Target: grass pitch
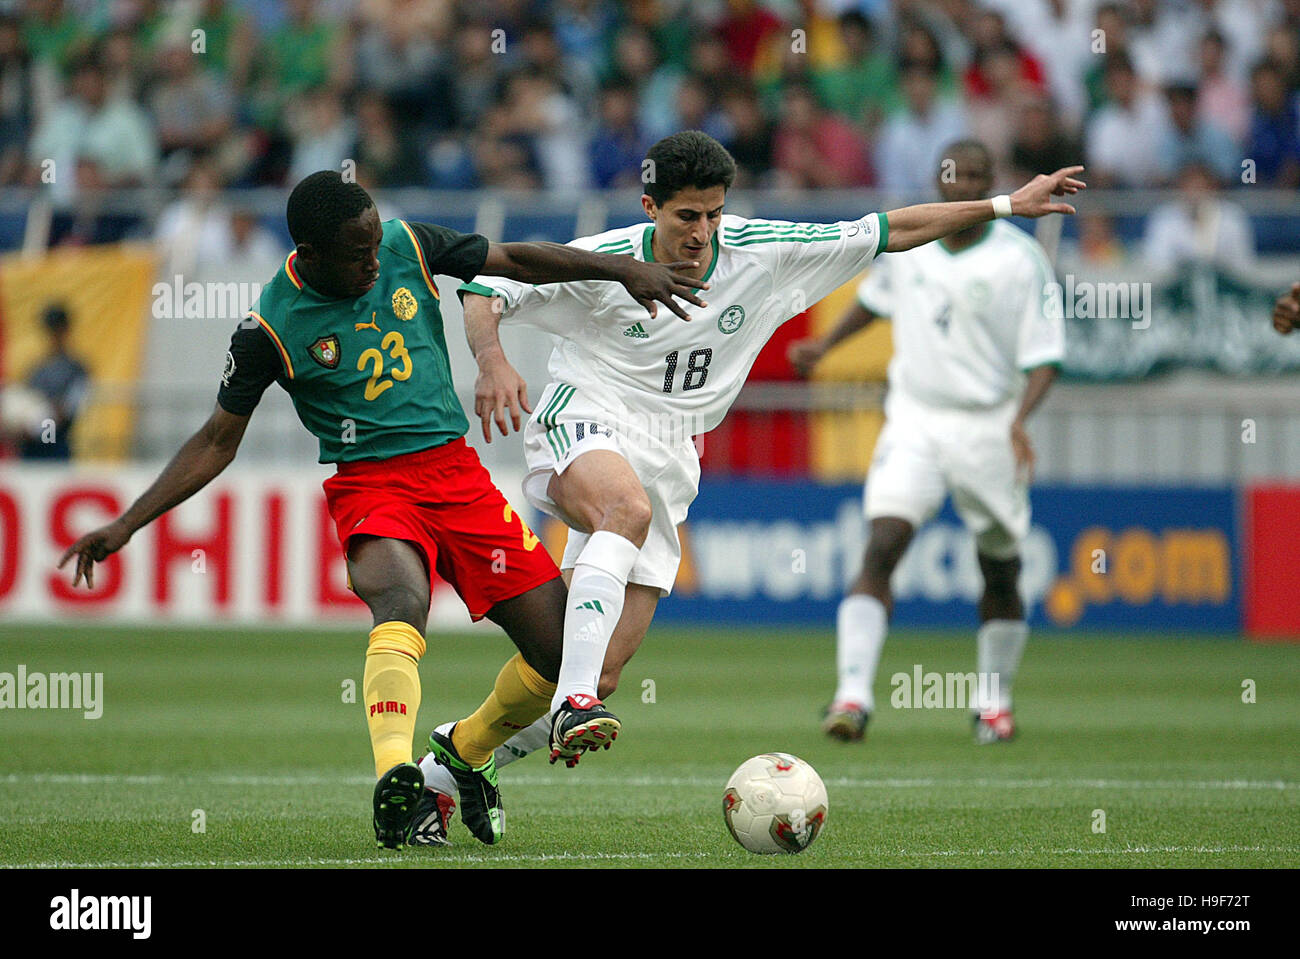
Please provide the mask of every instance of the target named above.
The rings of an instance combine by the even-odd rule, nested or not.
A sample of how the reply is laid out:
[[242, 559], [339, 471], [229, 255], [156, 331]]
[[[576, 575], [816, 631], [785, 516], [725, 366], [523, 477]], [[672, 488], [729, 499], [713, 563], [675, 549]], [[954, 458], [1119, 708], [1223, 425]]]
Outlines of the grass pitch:
[[[74, 710], [0, 710], [0, 866], [303, 866], [962, 867], [1296, 867], [1300, 855], [1300, 648], [1191, 637], [1032, 636], [1016, 688], [1020, 738], [1008, 745], [976, 747], [965, 710], [890, 708], [889, 679], [895, 672], [974, 670], [974, 634], [896, 633], [886, 645], [876, 689], [878, 708], [865, 743], [846, 745], [824, 739], [817, 727], [833, 684], [834, 642], [829, 631], [714, 631], [653, 629], [610, 703], [625, 723], [617, 745], [568, 771], [536, 755], [502, 770], [508, 833], [499, 846], [480, 846], [456, 819], [450, 848], [379, 852], [370, 827], [371, 762], [361, 705], [344, 701], [347, 680], [360, 685], [364, 643], [361, 632], [241, 631], [3, 626], [0, 630], [0, 672], [103, 672], [103, 716], [90, 721]], [[746, 853], [728, 836], [721, 817], [722, 786], [741, 760], [770, 749], [792, 752], [811, 762], [827, 783], [830, 800], [827, 827], [813, 846], [800, 856], [759, 857]], [[510, 650], [504, 636], [433, 636], [420, 670], [425, 687], [419, 730], [474, 709]], [[1245, 680], [1254, 680], [1256, 703], [1243, 703]]]

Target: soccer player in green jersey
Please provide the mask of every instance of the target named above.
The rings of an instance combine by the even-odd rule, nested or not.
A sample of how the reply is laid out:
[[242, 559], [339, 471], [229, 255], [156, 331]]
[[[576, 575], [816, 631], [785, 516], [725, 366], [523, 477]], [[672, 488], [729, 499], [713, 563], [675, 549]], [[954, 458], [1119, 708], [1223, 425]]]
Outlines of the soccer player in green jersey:
[[422, 842], [443, 842], [451, 802], [445, 796], [432, 817], [419, 808], [436, 801], [412, 757], [412, 740], [421, 693], [418, 669], [435, 573], [455, 587], [475, 620], [485, 616], [503, 627], [520, 652], [505, 665], [485, 703], [449, 735], [436, 734], [430, 749], [457, 779], [465, 824], [482, 842], [496, 842], [504, 826], [492, 750], [548, 710], [560, 666], [566, 591], [555, 564], [495, 486], [464, 438], [469, 426], [452, 385], [435, 274], [468, 279], [485, 272], [537, 284], [586, 279], [616, 281], [654, 317], [658, 302], [687, 319], [675, 296], [701, 307], [687, 261], [661, 265], [549, 243], [497, 243], [430, 224], [381, 221], [367, 192], [330, 170], [305, 177], [292, 191], [287, 208], [288, 229], [296, 246], [232, 337], [215, 410], [122, 517], [74, 542], [59, 564], [77, 556], [73, 583], [93, 588], [94, 564], [123, 547], [137, 530], [202, 489], [232, 461], [260, 395], [275, 381], [289, 392], [301, 421], [319, 440], [321, 462], [339, 464], [324, 489], [347, 561], [350, 586], [374, 614], [362, 687], [375, 761], [374, 826], [379, 846], [401, 849], [416, 821], [435, 823]]

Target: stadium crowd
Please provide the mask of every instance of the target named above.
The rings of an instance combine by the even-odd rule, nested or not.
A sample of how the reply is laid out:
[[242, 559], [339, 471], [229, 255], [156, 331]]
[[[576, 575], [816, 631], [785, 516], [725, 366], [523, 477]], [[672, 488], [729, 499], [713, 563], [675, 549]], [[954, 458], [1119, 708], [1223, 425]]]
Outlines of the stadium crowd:
[[[369, 187], [514, 188], [562, 191], [636, 183], [646, 146], [677, 128], [702, 128], [729, 146], [742, 170], [740, 185], [802, 188], [876, 186], [899, 196], [927, 196], [941, 145], [969, 133], [991, 145], [1001, 186], [1084, 157], [1093, 186], [1150, 187], [1172, 184], [1194, 166], [1222, 187], [1243, 181], [1282, 187], [1300, 186], [1300, 0], [765, 0], [553, 0], [0, 0], [0, 184], [47, 184], [58, 202], [71, 205], [81, 187], [181, 183], [199, 165], [222, 186], [287, 185], [311, 171], [355, 161], [358, 180]], [[50, 162], [74, 175], [44, 176]]]

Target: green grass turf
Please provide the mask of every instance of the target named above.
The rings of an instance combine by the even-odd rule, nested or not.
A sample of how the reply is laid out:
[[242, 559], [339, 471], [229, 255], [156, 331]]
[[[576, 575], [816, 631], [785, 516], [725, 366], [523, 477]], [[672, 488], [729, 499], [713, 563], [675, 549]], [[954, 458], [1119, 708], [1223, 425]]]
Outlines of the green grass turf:
[[[5, 627], [0, 629], [0, 671], [103, 671], [105, 712], [93, 722], [72, 711], [0, 711], [0, 865], [570, 865], [802, 867], [891, 866], [1280, 867], [1300, 865], [1300, 647], [1189, 637], [1035, 636], [1016, 685], [1020, 738], [1010, 745], [975, 747], [964, 710], [898, 710], [888, 707], [889, 678], [895, 671], [974, 669], [972, 635], [901, 632], [887, 643], [877, 685], [880, 707], [864, 744], [826, 741], [817, 726], [833, 681], [833, 641], [829, 632], [652, 630], [611, 704], [625, 722], [617, 747], [567, 771], [536, 755], [501, 772], [509, 826], [503, 844], [480, 846], [456, 820], [452, 848], [379, 852], [370, 829], [370, 756], [361, 705], [341, 701], [344, 680], [361, 680], [363, 637], [351, 632]], [[721, 822], [721, 788], [735, 766], [751, 755], [772, 750], [790, 751], [810, 761], [825, 779], [831, 799], [827, 827], [815, 844], [800, 856], [753, 857], [734, 843]], [[505, 638], [488, 634], [431, 638], [421, 669], [425, 690], [419, 730], [475, 708], [509, 650]], [[1257, 684], [1257, 703], [1241, 702], [1245, 678]], [[205, 811], [206, 833], [192, 832], [193, 810]], [[1097, 809], [1105, 811], [1106, 832], [1092, 832]]]

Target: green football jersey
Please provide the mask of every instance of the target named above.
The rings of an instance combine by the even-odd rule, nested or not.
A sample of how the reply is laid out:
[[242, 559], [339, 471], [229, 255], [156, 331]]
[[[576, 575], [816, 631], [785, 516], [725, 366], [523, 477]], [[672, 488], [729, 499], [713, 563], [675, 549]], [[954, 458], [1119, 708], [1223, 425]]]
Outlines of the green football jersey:
[[[394, 220], [382, 223], [378, 280], [373, 288], [355, 300], [324, 297], [304, 282], [295, 268], [296, 252], [290, 254], [248, 315], [274, 343], [282, 369], [274, 376], [290, 394], [300, 420], [319, 440], [321, 462], [384, 459], [445, 444], [464, 435], [469, 425], [453, 386], [434, 271], [461, 274], [486, 256], [487, 242], [482, 237], [463, 235], [437, 227]], [[224, 384], [230, 388], [230, 374], [239, 369], [233, 345]], [[429, 250], [450, 251], [448, 256], [433, 264], [428, 263]], [[230, 412], [245, 413], [242, 409], [219, 395], [219, 400]]]

